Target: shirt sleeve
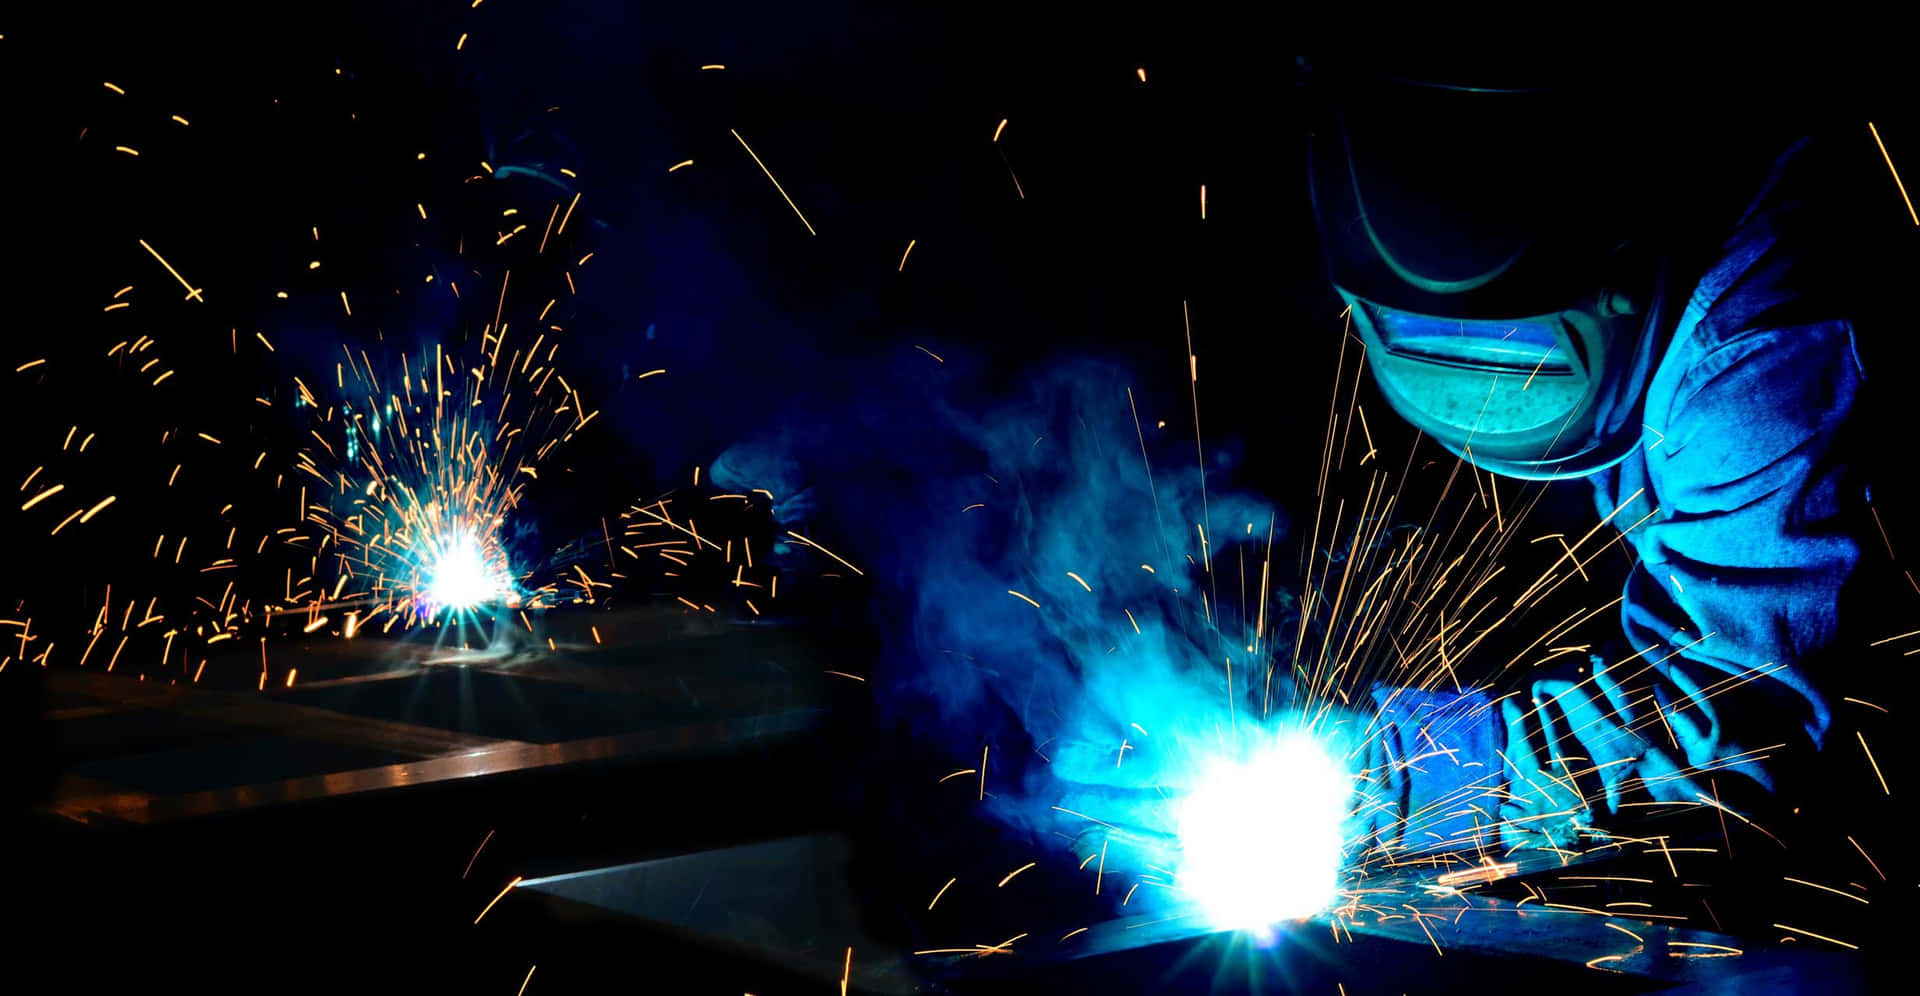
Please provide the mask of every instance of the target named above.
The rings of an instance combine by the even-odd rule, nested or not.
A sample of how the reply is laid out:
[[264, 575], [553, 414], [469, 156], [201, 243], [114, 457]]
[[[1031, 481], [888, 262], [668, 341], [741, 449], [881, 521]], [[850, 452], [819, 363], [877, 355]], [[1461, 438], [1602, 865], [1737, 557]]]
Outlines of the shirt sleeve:
[[1621, 623], [1635, 656], [1608, 665], [1602, 687], [1616, 722], [1598, 724], [1628, 733], [1633, 748], [1592, 754], [1639, 756], [1629, 767], [1655, 798], [1692, 798], [1711, 771], [1732, 770], [1771, 790], [1787, 756], [1819, 747], [1831, 720], [1817, 671], [1834, 663], [1822, 659], [1836, 639], [1840, 591], [1859, 560], [1859, 546], [1845, 519], [1845, 470], [1839, 444], [1860, 384], [1851, 328], [1843, 321], [1742, 333], [1715, 344], [1689, 364], [1669, 399], [1649, 400], [1651, 439], [1645, 455], [1645, 491], [1620, 514], [1639, 557], [1626, 584]]

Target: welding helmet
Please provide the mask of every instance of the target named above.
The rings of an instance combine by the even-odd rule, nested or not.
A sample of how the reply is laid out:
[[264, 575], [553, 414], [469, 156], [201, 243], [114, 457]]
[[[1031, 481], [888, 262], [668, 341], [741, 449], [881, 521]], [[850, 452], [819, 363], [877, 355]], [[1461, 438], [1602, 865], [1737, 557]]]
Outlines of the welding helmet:
[[1482, 469], [1515, 478], [1546, 480], [1590, 475], [1623, 459], [1642, 436], [1643, 395], [1658, 350], [1677, 319], [1674, 265], [1658, 226], [1660, 191], [1650, 188], [1647, 161], [1669, 154], [1652, 132], [1638, 133], [1591, 87], [1568, 82], [1563, 74], [1503, 81], [1337, 67], [1314, 83], [1316, 118], [1310, 137], [1310, 192], [1332, 282], [1347, 306], [1351, 332], [1366, 346], [1365, 360], [1387, 402], [1417, 429]]

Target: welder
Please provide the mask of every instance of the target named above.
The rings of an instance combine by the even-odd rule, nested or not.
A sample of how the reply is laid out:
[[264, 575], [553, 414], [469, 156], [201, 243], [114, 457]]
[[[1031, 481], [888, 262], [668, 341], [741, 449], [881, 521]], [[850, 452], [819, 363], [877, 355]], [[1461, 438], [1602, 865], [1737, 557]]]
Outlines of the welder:
[[[1855, 332], [1868, 308], [1857, 204], [1874, 146], [1858, 134], [1841, 143], [1817, 132], [1781, 136], [1743, 177], [1728, 141], [1742, 126], [1723, 113], [1741, 96], [1672, 95], [1669, 81], [1600, 79], [1585, 66], [1502, 63], [1473, 68], [1311, 66], [1310, 194], [1329, 272], [1380, 396], [1414, 428], [1483, 474], [1534, 482], [1584, 479], [1606, 528], [1621, 531], [1634, 556], [1612, 636], [1522, 675], [1483, 675], [1485, 690], [1459, 695], [1380, 685], [1357, 716], [1368, 731], [1354, 842], [1410, 850], [1486, 844], [1471, 824], [1496, 803], [1503, 847], [1589, 847], [1637, 801], [1765, 807], [1802, 780], [1831, 732], [1836, 702], [1862, 676], [1859, 656], [1838, 652], [1842, 628], [1859, 624], [1839, 597], [1862, 564], [1869, 496], [1861, 466], [1865, 370]], [[1129, 828], [1149, 852], [1173, 841], [1150, 815]], [[1450, 799], [1457, 827], [1406, 818]], [[1608, 538], [1600, 534], [1552, 569], [1565, 573]], [[1120, 822], [1141, 814], [1108, 807]]]
[[[1415, 77], [1337, 70], [1309, 153], [1312, 200], [1333, 284], [1346, 305], [1380, 394], [1411, 425], [1481, 471], [1530, 482], [1585, 478], [1600, 516], [1624, 533], [1636, 556], [1621, 599], [1620, 634], [1586, 659], [1535, 674], [1485, 715], [1503, 772], [1502, 833], [1508, 842], [1573, 847], [1599, 801], [1615, 812], [1628, 797], [1686, 803], [1776, 789], [1823, 744], [1832, 720], [1830, 652], [1840, 631], [1840, 595], [1861, 557], [1855, 416], [1862, 378], [1852, 305], [1837, 274], [1840, 211], [1831, 200], [1842, 153], [1819, 135], [1794, 140], [1744, 203], [1724, 204], [1713, 192], [1733, 176], [1690, 173], [1717, 163], [1696, 123], [1658, 107], [1665, 94], [1550, 79], [1539, 83], [1430, 74]], [[1388, 712], [1418, 725], [1420, 710], [1452, 708], [1463, 720], [1445, 726], [1471, 738], [1478, 705], [1375, 692]], [[1400, 767], [1418, 804], [1421, 767]], [[1386, 808], [1380, 833], [1391, 840], [1395, 811]], [[1870, 150], [1857, 141], [1845, 150], [1861, 163]], [[1581, 792], [1579, 771], [1601, 791]]]

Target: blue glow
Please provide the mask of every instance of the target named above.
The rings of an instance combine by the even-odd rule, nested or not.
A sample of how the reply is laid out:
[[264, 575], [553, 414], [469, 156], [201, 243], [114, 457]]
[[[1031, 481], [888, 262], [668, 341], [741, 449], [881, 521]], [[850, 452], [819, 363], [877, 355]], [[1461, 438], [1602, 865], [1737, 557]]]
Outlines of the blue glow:
[[486, 555], [478, 541], [468, 534], [457, 534], [432, 544], [434, 548], [427, 563], [427, 580], [424, 588], [425, 600], [430, 608], [469, 609], [505, 599], [513, 590], [512, 581], [502, 566]]
[[342, 410], [345, 417], [346, 439], [346, 459], [349, 464], [358, 462], [360, 448], [360, 432], [354, 417], [354, 412], [351, 405], [343, 405]]
[[1179, 805], [1176, 819], [1182, 854], [1176, 883], [1216, 928], [1262, 931], [1276, 923], [1309, 917], [1328, 908], [1337, 898], [1344, 839], [1342, 827], [1352, 793], [1352, 776], [1319, 739], [1305, 731], [1286, 731], [1242, 759], [1220, 758], [1212, 762]]

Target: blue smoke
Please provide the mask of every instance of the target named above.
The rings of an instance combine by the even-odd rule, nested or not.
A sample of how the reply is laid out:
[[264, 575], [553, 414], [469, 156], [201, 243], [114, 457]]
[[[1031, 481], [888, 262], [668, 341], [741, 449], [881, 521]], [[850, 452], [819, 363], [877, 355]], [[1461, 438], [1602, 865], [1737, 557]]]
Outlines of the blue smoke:
[[[882, 371], [844, 412], [803, 420], [732, 448], [713, 464], [716, 484], [774, 489], [777, 500], [818, 490], [813, 509], [878, 579], [876, 616], [882, 621], [883, 660], [875, 685], [883, 723], [904, 726], [956, 768], [974, 765], [990, 746], [986, 787], [991, 812], [1008, 826], [1038, 835], [1051, 826], [1052, 808], [1082, 772], [1119, 767], [1147, 781], [1178, 782], [1177, 764], [1259, 708], [1262, 672], [1248, 655], [1270, 522], [1276, 546], [1287, 530], [1269, 502], [1228, 489], [1217, 470], [1203, 495], [1184, 404], [1155, 405], [1122, 365], [1079, 358], [1047, 366], [1000, 395], [969, 396], [970, 375], [915, 354], [897, 370]], [[1209, 522], [1215, 577], [1207, 580], [1198, 524]], [[1269, 637], [1288, 622], [1271, 616], [1270, 598]], [[1137, 429], [1129, 386], [1141, 412]]]

